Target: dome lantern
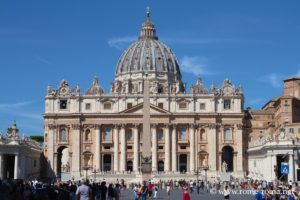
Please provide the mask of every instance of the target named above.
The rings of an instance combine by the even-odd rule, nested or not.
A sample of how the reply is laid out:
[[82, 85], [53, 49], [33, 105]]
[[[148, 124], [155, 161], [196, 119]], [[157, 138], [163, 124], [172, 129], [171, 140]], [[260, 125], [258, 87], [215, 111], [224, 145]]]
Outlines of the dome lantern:
[[150, 9], [151, 8], [147, 7], [146, 17], [146, 21], [142, 24], [142, 29], [141, 27], [140, 35], [139, 39], [150, 38], [157, 40], [159, 38], [156, 35], [156, 30], [154, 25], [151, 20], [150, 15]]

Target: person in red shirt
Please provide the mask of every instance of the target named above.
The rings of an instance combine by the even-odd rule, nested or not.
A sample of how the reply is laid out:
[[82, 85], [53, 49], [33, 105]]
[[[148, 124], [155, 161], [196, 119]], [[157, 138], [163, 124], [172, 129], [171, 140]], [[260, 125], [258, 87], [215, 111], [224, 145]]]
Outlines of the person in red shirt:
[[191, 200], [188, 190], [188, 189], [187, 185], [183, 187], [183, 195], [182, 200]]

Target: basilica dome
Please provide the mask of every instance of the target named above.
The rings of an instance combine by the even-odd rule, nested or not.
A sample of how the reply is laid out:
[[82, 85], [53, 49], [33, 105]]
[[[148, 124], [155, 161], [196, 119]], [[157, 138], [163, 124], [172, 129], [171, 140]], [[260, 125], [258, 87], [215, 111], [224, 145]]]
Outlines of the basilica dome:
[[162, 77], [169, 82], [176, 82], [181, 81], [181, 74], [178, 62], [175, 55], [170, 48], [160, 41], [156, 35], [156, 31], [155, 27], [150, 18], [150, 13], [148, 9], [146, 19], [142, 26], [138, 40], [129, 46], [125, 51], [119, 60], [116, 69], [115, 74], [116, 80], [123, 81], [123, 80], [134, 79], [134, 77], [143, 77], [143, 74], [147, 74], [149, 78], [158, 79]]

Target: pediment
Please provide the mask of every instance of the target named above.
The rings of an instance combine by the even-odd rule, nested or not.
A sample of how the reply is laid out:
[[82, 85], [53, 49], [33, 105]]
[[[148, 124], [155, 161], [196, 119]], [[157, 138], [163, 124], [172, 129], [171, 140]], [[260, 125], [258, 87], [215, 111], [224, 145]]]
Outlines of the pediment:
[[[138, 104], [128, 109], [124, 110], [119, 114], [143, 114], [143, 103], [139, 103], [141, 104]], [[150, 114], [170, 114], [170, 112], [164, 109], [157, 107], [156, 105], [150, 104]]]

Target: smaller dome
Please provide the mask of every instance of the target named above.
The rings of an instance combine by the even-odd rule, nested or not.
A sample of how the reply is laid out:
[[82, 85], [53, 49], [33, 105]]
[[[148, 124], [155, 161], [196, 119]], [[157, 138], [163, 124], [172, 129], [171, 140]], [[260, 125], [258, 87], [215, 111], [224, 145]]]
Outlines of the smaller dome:
[[96, 95], [103, 94], [104, 92], [103, 88], [99, 85], [98, 78], [96, 75], [93, 80], [93, 81], [92, 85], [91, 85], [86, 93], [86, 95]]

